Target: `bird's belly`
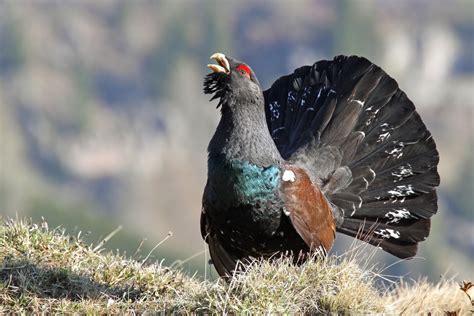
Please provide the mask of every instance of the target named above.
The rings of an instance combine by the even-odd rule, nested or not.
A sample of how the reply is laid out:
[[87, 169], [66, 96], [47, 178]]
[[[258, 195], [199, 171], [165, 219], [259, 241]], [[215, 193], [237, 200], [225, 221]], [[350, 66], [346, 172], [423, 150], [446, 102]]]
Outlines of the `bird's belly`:
[[229, 210], [223, 218], [225, 222], [221, 222], [216, 225], [219, 229], [216, 232], [221, 242], [225, 248], [232, 249], [234, 253], [238, 253], [242, 257], [255, 256], [270, 256], [277, 252], [281, 252], [290, 251], [297, 252], [301, 250], [305, 251], [309, 250], [305, 243], [297, 233], [289, 220], [283, 213], [281, 208], [269, 209], [264, 209], [246, 207], [242, 208]]
[[296, 252], [309, 250], [306, 244], [297, 233], [293, 227], [288, 217], [284, 214], [282, 205], [280, 199], [277, 199], [252, 205], [246, 205], [225, 209], [215, 209], [211, 207], [207, 209], [208, 214], [210, 218], [214, 232], [218, 237], [221, 243], [224, 247], [240, 257], [246, 257], [251, 256], [255, 257], [272, 255], [277, 252], [291, 251]]

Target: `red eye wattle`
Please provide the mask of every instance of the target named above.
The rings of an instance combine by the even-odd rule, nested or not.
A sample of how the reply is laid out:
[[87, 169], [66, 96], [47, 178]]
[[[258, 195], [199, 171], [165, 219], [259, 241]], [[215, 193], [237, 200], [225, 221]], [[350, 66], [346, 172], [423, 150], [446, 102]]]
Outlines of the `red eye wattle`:
[[236, 68], [237, 71], [241, 73], [241, 74], [246, 76], [250, 78], [251, 74], [251, 70], [247, 65], [243, 64], [239, 64]]

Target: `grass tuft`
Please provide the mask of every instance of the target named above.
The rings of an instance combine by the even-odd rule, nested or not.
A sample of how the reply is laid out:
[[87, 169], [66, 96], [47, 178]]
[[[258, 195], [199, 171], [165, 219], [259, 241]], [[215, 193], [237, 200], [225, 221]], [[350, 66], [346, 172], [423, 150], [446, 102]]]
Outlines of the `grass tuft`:
[[444, 281], [434, 286], [423, 280], [409, 284], [403, 282], [393, 290], [380, 290], [375, 287], [376, 279], [382, 276], [373, 267], [369, 267], [367, 261], [359, 262], [357, 253], [340, 257], [331, 256], [324, 260], [310, 261], [295, 267], [287, 258], [277, 259], [272, 262], [256, 260], [248, 265], [228, 283], [221, 281], [203, 281], [157, 263], [150, 264], [126, 258], [117, 254], [102, 253], [100, 247], [86, 244], [78, 237], [67, 236], [60, 228], [50, 230], [46, 223], [38, 225], [19, 220], [8, 220], [0, 224], [0, 313], [95, 313], [133, 313], [157, 311], [171, 313], [257, 313], [399, 313], [409, 315], [416, 313], [444, 313], [452, 310], [460, 314], [469, 313], [472, 307], [467, 297], [453, 280]]

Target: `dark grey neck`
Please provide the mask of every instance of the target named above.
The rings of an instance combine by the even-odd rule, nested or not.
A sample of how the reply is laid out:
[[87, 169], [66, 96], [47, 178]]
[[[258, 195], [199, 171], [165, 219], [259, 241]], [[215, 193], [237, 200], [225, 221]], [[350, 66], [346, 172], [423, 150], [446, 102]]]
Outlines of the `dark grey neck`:
[[240, 97], [237, 105], [235, 98], [229, 97], [227, 104], [223, 104], [221, 119], [208, 147], [209, 157], [219, 156], [223, 156], [227, 159], [233, 159], [244, 160], [260, 166], [280, 165], [283, 160], [268, 130], [264, 109], [263, 95], [255, 99], [247, 99], [244, 103]]

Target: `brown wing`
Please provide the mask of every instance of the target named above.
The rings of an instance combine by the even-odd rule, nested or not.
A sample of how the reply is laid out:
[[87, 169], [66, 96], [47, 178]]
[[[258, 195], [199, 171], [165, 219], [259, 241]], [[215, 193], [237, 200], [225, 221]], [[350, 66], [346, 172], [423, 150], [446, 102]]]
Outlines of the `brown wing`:
[[309, 247], [313, 250], [317, 250], [320, 246], [324, 247], [325, 251], [329, 251], [334, 241], [336, 228], [329, 204], [317, 185], [312, 183], [308, 175], [303, 169], [292, 166], [284, 166], [291, 176], [284, 177], [281, 188], [286, 210], [285, 212], [289, 217], [295, 229]]

